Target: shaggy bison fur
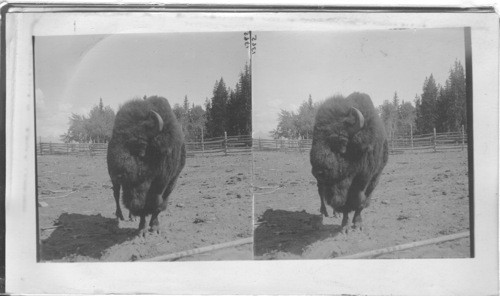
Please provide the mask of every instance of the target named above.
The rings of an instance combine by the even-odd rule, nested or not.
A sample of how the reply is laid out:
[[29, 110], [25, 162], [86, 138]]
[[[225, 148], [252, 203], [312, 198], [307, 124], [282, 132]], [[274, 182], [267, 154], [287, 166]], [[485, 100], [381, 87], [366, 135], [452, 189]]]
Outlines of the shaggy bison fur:
[[119, 110], [115, 118], [112, 136], [108, 146], [107, 161], [109, 174], [111, 178], [116, 206], [116, 214], [119, 219], [124, 220], [120, 205], [120, 188], [122, 188], [123, 203], [133, 216], [140, 216], [139, 235], [146, 235], [146, 224], [145, 217], [151, 214], [150, 231], [159, 233], [159, 225], [158, 216], [160, 212], [166, 209], [168, 198], [174, 187], [177, 179], [185, 164], [186, 155], [183, 134], [180, 126], [167, 100], [161, 97], [154, 96], [146, 99], [134, 99], [124, 104]]
[[339, 95], [326, 100], [318, 109], [315, 120], [312, 148], [310, 152], [310, 160], [312, 167], [312, 173], [316, 179], [321, 202], [320, 211], [324, 216], [328, 216], [325, 203], [331, 206], [335, 212], [343, 212], [342, 231], [347, 233], [349, 226], [349, 213], [354, 210], [353, 227], [361, 229], [361, 211], [369, 205], [370, 197], [388, 160], [388, 146], [384, 126], [375, 109], [369, 96], [362, 93], [354, 93], [345, 98]]

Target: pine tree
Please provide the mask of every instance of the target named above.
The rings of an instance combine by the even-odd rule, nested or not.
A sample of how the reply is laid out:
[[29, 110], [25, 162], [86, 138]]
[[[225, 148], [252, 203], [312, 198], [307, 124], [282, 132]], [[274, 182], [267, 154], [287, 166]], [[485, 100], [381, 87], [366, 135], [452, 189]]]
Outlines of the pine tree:
[[422, 120], [423, 120], [421, 108], [421, 99], [416, 93], [414, 101], [415, 105], [415, 133], [421, 133], [420, 131], [420, 127], [423, 125]]
[[463, 124], [466, 128], [467, 123], [466, 112], [466, 86], [464, 70], [460, 62], [456, 60], [454, 65], [450, 70], [450, 75], [446, 82], [444, 87], [439, 87], [439, 93], [436, 105], [436, 130], [439, 132], [452, 132], [461, 130]]
[[444, 88], [440, 86], [439, 89], [438, 96], [436, 104], [436, 132], [446, 132], [450, 131], [449, 119], [451, 114], [452, 110], [450, 110], [450, 99], [449, 94], [447, 90], [449, 87], [447, 84]]
[[223, 78], [221, 77], [220, 81], [216, 81], [213, 91], [213, 96], [211, 100], [210, 117], [212, 122], [210, 127], [207, 126], [207, 134], [211, 137], [223, 137], [226, 131], [227, 111], [228, 91], [224, 82]]
[[201, 134], [204, 129], [205, 123], [205, 112], [202, 107], [193, 103], [191, 108], [186, 94], [183, 103], [183, 105], [177, 104], [174, 105], [173, 111], [182, 127], [182, 128], [186, 141], [201, 141]]
[[189, 102], [187, 96], [188, 95], [185, 95], [183, 103], [183, 111], [185, 116], [187, 116], [189, 111]]
[[462, 125], [467, 129], [467, 120], [466, 97], [466, 84], [464, 68], [459, 61], [455, 61], [453, 69], [450, 72], [449, 82], [450, 87], [449, 92], [451, 102], [452, 100], [453, 111], [455, 116], [450, 120], [450, 127], [455, 131], [460, 130]]
[[426, 78], [424, 82], [423, 91], [420, 101], [420, 108], [419, 113], [420, 117], [417, 123], [417, 128], [420, 133], [432, 133], [436, 123], [436, 104], [438, 93], [438, 89], [435, 82], [433, 75], [431, 73], [430, 77]]
[[229, 98], [227, 106], [227, 114], [228, 116], [226, 124], [228, 135], [250, 135], [251, 131], [251, 75], [249, 66], [247, 64], [244, 69], [240, 74], [238, 83], [236, 85], [234, 90], [229, 90]]
[[205, 135], [206, 133], [207, 137], [211, 137], [212, 130], [214, 129], [214, 124], [212, 116], [212, 106], [211, 101], [207, 98], [206, 97], [205, 104]]
[[237, 86], [236, 92], [235, 90], [229, 90], [229, 99], [227, 103], [227, 110], [226, 108], [227, 114], [226, 129], [228, 136], [238, 135], [239, 133], [240, 114], [241, 112], [239, 103], [239, 91]]
[[393, 97], [392, 102], [386, 101], [379, 108], [382, 120], [383, 120], [386, 132], [389, 137], [396, 137], [404, 135], [409, 135], [415, 120], [415, 109], [410, 102], [406, 102], [403, 100], [400, 104], [398, 96], [396, 91]]
[[252, 98], [251, 75], [251, 70], [250, 65], [246, 64], [243, 72], [240, 76], [239, 86], [240, 92], [240, 106], [242, 106], [241, 110], [239, 128], [239, 134], [244, 135], [250, 135], [252, 130]]

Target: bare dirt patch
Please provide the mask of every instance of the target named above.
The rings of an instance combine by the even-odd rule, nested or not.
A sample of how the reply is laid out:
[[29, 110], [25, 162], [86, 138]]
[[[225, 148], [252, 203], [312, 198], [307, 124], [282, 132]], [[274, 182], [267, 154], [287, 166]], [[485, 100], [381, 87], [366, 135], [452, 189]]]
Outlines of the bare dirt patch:
[[[469, 230], [469, 209], [467, 151], [451, 151], [439, 153], [408, 153], [391, 155], [379, 183], [372, 196], [371, 205], [362, 212], [364, 231], [354, 231], [347, 234], [340, 234], [341, 214], [336, 217], [323, 218], [319, 213], [320, 202], [315, 179], [312, 175], [308, 154], [296, 152], [254, 152], [255, 224], [255, 239], [254, 243], [255, 259], [320, 259], [333, 258], [442, 236]], [[470, 257], [470, 242], [468, 237], [458, 240], [382, 255], [376, 258], [455, 258]], [[328, 208], [330, 215], [333, 209]]]
[[[150, 234], [145, 239], [137, 237], [138, 221], [116, 221], [115, 208], [105, 157], [51, 156], [38, 156], [37, 165], [39, 212], [39, 237], [42, 261], [134, 261], [236, 240], [252, 236], [251, 154], [188, 158], [184, 169], [170, 198], [167, 210], [160, 214], [161, 234]], [[252, 260], [252, 245], [193, 256], [181, 260]], [[125, 217], [129, 212], [122, 207]]]

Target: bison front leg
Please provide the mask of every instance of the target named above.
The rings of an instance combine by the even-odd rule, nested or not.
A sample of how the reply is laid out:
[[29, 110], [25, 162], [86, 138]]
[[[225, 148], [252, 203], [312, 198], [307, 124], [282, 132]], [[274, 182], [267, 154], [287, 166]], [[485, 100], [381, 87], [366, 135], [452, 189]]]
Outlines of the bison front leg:
[[155, 233], [160, 234], [160, 225], [158, 217], [161, 211], [160, 210], [156, 210], [152, 215], [150, 222], [150, 232], [151, 232]]
[[319, 184], [318, 185], [318, 191], [320, 198], [321, 205], [320, 206], [320, 213], [326, 217], [328, 217], [329, 216], [327, 211], [325, 203], [325, 199], [328, 194], [328, 189], [325, 185]]
[[122, 220], [124, 220], [120, 205], [120, 184], [117, 182], [112, 182], [113, 184], [113, 195], [115, 200], [116, 206], [116, 211], [115, 213], [117, 217], [117, 219]]
[[365, 190], [368, 185], [368, 180], [371, 180], [364, 176], [358, 176], [349, 191], [347, 206], [355, 211], [352, 221], [354, 229], [362, 230], [362, 223], [361, 212], [364, 208], [368, 206], [369, 200], [365, 194]]
[[146, 225], [146, 216], [145, 214], [141, 214], [140, 217], [140, 221], [138, 231], [138, 236], [143, 237], [145, 237], [147, 232]]
[[354, 215], [352, 222], [353, 222], [353, 227], [356, 229], [362, 230], [363, 229], [362, 225], [362, 221], [361, 214], [362, 209], [356, 209]]
[[321, 202], [320, 211], [320, 213], [326, 217], [329, 217], [325, 204], [323, 198], [322, 199], [320, 195]]
[[341, 233], [347, 234], [349, 230], [350, 225], [349, 220], [349, 210], [345, 209], [342, 211], [343, 215], [341, 227]]

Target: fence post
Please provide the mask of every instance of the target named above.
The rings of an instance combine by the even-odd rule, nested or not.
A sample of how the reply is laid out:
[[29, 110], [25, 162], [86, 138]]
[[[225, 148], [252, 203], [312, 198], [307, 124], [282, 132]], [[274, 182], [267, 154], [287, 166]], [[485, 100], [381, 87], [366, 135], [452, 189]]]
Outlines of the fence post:
[[392, 153], [394, 153], [394, 132], [391, 132], [391, 143]]
[[462, 133], [462, 151], [464, 150], [465, 142], [464, 144], [465, 140], [464, 125], [462, 125], [462, 131], [461, 129]]
[[224, 152], [227, 157], [227, 133], [225, 130], [224, 135], [224, 143], [223, 141], [224, 145]]
[[203, 128], [202, 131], [201, 138], [202, 152], [202, 156], [204, 156], [204, 141]]
[[413, 139], [413, 133], [412, 124], [410, 124], [410, 134], [411, 148], [412, 153], [413, 151], [414, 146]]
[[433, 128], [433, 138], [434, 152], [438, 151], [437, 150], [437, 146], [436, 148], [437, 145], [436, 140], [436, 128]]

